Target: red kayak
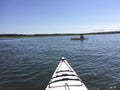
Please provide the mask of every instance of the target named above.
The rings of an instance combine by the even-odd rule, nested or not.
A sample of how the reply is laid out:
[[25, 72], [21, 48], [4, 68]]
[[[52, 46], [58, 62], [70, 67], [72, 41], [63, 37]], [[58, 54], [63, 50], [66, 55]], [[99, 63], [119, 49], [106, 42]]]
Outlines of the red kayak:
[[71, 38], [71, 40], [85, 40], [87, 38]]

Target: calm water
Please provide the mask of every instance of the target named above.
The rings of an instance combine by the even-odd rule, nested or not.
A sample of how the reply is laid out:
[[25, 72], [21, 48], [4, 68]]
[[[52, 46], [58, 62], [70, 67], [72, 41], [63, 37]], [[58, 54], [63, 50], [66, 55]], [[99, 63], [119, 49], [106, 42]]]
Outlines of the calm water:
[[24, 38], [4, 38], [0, 39], [0, 90], [45, 90], [45, 88], [48, 83], [50, 78], [57, 66], [60, 60], [60, 58], [64, 56], [75, 70], [80, 77], [88, 88], [90, 89], [88, 90], [120, 90], [120, 34], [115, 34], [113, 35], [97, 35], [85, 36], [89, 38], [90, 39], [83, 41], [71, 41], [70, 38], [73, 37], [78, 37], [76, 36], [68, 36], [52, 37]]

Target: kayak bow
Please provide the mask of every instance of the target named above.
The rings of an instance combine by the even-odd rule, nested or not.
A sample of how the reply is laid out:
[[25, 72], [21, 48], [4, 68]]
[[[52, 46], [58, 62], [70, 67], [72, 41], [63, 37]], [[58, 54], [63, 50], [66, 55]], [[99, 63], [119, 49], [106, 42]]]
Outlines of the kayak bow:
[[84, 84], [73, 69], [72, 68], [67, 61], [68, 60], [65, 60], [64, 56], [61, 61], [59, 63], [51, 79], [50, 80], [48, 86], [47, 84], [46, 90], [88, 90]]

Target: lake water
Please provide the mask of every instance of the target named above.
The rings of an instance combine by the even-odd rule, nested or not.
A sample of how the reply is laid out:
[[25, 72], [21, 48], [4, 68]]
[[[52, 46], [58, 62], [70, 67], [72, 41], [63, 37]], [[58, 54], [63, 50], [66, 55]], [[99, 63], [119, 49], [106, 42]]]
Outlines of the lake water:
[[82, 41], [71, 41], [70, 38], [73, 37], [78, 37], [76, 36], [65, 36], [49, 37], [45, 37], [23, 38], [1, 38], [0, 41], [0, 90], [45, 90], [46, 87], [50, 79], [60, 60], [63, 55], [67, 59], [69, 63], [77, 73], [82, 80], [88, 88], [90, 90], [120, 90], [120, 34], [113, 34], [109, 35], [95, 35], [85, 36], [89, 39]]

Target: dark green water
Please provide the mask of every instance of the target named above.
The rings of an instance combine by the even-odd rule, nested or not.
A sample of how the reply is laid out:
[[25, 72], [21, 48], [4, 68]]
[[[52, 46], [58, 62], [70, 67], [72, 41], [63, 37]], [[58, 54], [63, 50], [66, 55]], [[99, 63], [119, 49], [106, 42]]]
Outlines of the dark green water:
[[120, 34], [115, 34], [113, 35], [101, 35], [87, 36], [89, 39], [82, 41], [71, 41], [70, 38], [73, 37], [77, 37], [75, 36], [67, 36], [55, 37], [23, 38], [1, 38], [0, 41], [0, 90], [45, 90], [45, 88], [49, 81], [60, 60], [60, 58], [64, 56], [80, 77], [88, 88], [90, 90], [120, 90]]

